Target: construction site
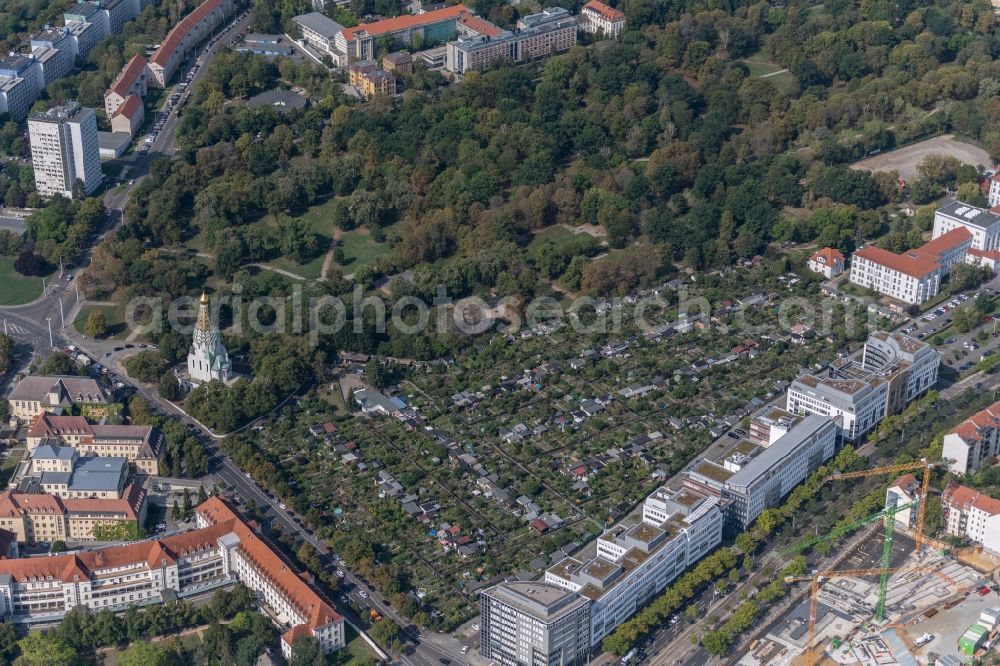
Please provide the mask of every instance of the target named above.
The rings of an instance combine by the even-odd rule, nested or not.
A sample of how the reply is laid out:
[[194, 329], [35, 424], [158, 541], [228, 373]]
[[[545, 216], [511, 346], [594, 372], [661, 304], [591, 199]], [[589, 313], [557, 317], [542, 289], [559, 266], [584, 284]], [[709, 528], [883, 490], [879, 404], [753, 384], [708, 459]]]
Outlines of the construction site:
[[[839, 664], [859, 664], [863, 666], [953, 666], [969, 663], [987, 653], [995, 643], [1000, 627], [1000, 559], [980, 549], [954, 549], [923, 535], [924, 510], [919, 502], [897, 503], [889, 492], [886, 509], [849, 527], [856, 531], [829, 568], [785, 580], [794, 587], [793, 603], [737, 661], [742, 666], [813, 666]], [[831, 481], [857, 476], [889, 475], [908, 470], [924, 471], [921, 497], [926, 497], [931, 464], [923, 462], [831, 476]], [[797, 549], [842, 536], [848, 531], [815, 537], [804, 542]]]

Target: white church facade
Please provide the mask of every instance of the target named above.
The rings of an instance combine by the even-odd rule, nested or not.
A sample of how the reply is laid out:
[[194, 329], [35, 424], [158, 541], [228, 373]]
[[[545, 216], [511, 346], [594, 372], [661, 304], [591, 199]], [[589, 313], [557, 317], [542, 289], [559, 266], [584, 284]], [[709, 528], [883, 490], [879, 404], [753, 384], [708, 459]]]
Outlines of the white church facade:
[[218, 327], [212, 322], [208, 296], [203, 292], [199, 304], [199, 312], [187, 361], [187, 374], [191, 384], [201, 384], [216, 380], [229, 384], [236, 379], [228, 353], [222, 342]]

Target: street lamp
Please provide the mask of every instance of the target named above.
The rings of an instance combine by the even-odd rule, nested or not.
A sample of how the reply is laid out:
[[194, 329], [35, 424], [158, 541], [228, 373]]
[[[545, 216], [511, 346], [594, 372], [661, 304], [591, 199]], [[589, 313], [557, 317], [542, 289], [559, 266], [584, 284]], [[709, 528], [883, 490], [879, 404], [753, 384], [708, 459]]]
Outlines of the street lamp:
[[46, 320], [48, 324], [48, 330], [50, 341], [50, 348], [54, 347], [54, 345], [51, 326], [51, 317], [47, 317]]

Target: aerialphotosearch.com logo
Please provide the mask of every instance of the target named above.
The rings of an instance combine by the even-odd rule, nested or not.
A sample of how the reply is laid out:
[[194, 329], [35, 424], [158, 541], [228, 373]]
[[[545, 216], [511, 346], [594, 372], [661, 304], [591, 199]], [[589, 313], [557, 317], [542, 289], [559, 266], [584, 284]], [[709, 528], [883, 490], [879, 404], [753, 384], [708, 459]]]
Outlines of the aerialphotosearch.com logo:
[[[330, 295], [304, 297], [302, 285], [294, 285], [290, 295], [241, 298], [242, 285], [234, 284], [230, 293], [210, 297], [208, 305], [211, 324], [218, 327], [221, 313], [226, 308], [231, 325], [226, 331], [240, 336], [246, 328], [258, 334], [277, 333], [306, 334], [312, 344], [318, 344], [320, 336], [339, 333], [348, 327], [357, 335], [369, 330], [383, 335], [389, 327], [404, 335], [426, 335], [433, 317], [435, 334], [476, 336], [492, 332], [514, 336], [523, 331], [547, 332], [567, 324], [580, 335], [619, 334], [627, 329], [651, 336], [685, 332], [754, 335], [806, 329], [825, 336], [839, 326], [851, 336], [862, 326], [868, 333], [879, 329], [880, 315], [864, 302], [838, 303], [831, 299], [818, 300], [794, 296], [771, 302], [762, 299], [714, 305], [702, 296], [691, 296], [684, 284], [676, 290], [676, 300], [656, 293], [645, 297], [608, 298], [576, 297], [567, 304], [546, 295], [525, 303], [517, 297], [503, 297], [491, 304], [476, 295], [453, 300], [441, 284], [430, 303], [416, 296], [404, 296], [391, 301], [366, 293], [357, 285], [348, 298]], [[140, 335], [158, 335], [168, 329], [190, 336], [195, 327], [201, 305], [199, 297], [181, 297], [167, 301], [160, 297], [135, 297], [126, 304], [125, 321], [129, 329]], [[766, 316], [753, 315], [757, 308], [768, 308]]]

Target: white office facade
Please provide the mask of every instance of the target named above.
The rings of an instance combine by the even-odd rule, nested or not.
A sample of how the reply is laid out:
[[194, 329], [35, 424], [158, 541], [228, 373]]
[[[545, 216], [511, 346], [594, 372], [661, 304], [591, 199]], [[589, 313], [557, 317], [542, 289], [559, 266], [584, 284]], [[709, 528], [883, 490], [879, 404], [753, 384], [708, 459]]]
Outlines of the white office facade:
[[483, 592], [480, 602], [481, 627], [480, 652], [484, 657], [504, 666], [584, 666], [589, 661], [590, 643], [590, 599], [552, 584], [537, 582], [513, 582], [500, 585]]
[[990, 210], [976, 207], [957, 201], [953, 201], [935, 211], [933, 231], [933, 238], [937, 238], [956, 228], [966, 228], [972, 235], [972, 248], [985, 251], [1000, 249], [1000, 215]]
[[86, 194], [92, 194], [103, 182], [97, 132], [96, 115], [93, 109], [84, 108], [74, 102], [31, 117], [28, 122], [30, 144], [37, 191], [43, 196], [61, 195], [71, 199], [76, 181], [81, 181]]

